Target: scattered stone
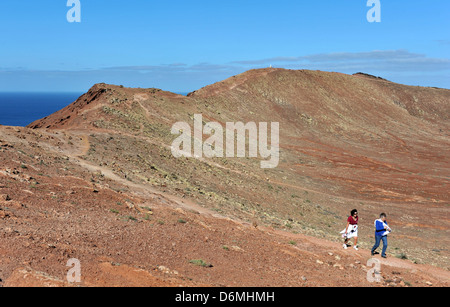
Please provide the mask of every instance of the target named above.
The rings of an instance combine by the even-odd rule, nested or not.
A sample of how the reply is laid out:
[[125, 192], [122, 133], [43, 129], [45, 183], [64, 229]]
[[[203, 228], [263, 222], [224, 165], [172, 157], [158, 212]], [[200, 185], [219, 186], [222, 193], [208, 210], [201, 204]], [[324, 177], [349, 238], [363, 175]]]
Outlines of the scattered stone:
[[243, 249], [238, 246], [231, 246], [230, 249], [234, 251], [243, 251]]
[[319, 264], [323, 264], [325, 263], [319, 260], [316, 260], [316, 263]]
[[13, 145], [10, 144], [4, 141], [1, 141], [0, 139], [0, 147], [7, 148], [14, 148]]
[[164, 266], [158, 266], [158, 270], [166, 274], [170, 274], [170, 269]]
[[2, 210], [0, 210], [0, 219], [4, 219], [10, 216], [9, 215], [9, 214]]
[[4, 194], [0, 194], [0, 201], [9, 201], [12, 199], [8, 196], [10, 195]]

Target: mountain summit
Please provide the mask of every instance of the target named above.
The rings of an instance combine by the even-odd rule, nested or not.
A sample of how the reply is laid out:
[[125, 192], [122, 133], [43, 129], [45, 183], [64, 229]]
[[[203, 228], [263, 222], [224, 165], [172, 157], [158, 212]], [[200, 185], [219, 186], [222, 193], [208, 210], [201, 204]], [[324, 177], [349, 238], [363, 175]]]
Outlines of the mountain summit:
[[[88, 285], [117, 284], [113, 276], [122, 276], [123, 284], [134, 285], [140, 280], [150, 285], [254, 285], [334, 285], [358, 283], [368, 285], [362, 266], [369, 259], [373, 233], [373, 222], [382, 211], [388, 213], [389, 226], [394, 229], [389, 249], [400, 257], [444, 268], [448, 267], [449, 221], [443, 218], [449, 214], [449, 139], [450, 90], [401, 85], [362, 73], [351, 75], [329, 72], [267, 68], [249, 71], [205, 87], [184, 96], [154, 88], [143, 89], [104, 84], [97, 84], [69, 106], [24, 128], [0, 127], [0, 194], [6, 195], [1, 203], [0, 226], [10, 230], [0, 245], [0, 252], [19, 255], [18, 261], [10, 261], [2, 267], [10, 284], [20, 283], [24, 274], [49, 282], [40, 272], [56, 276], [59, 263], [69, 256], [81, 259]], [[275, 169], [261, 169], [259, 160], [250, 158], [175, 158], [170, 151], [174, 136], [170, 130], [177, 121], [192, 124], [196, 114], [201, 114], [203, 121], [224, 124], [228, 122], [279, 122], [280, 162]], [[448, 272], [434, 267], [417, 265], [393, 257], [387, 263], [386, 274], [410, 283], [449, 284]], [[349, 212], [355, 207], [360, 214], [360, 251], [355, 255], [342, 251], [339, 232], [345, 225]], [[24, 268], [25, 258], [45, 255]], [[29, 247], [29, 252], [19, 252], [24, 244]], [[340, 274], [342, 269], [355, 271], [347, 275]]]

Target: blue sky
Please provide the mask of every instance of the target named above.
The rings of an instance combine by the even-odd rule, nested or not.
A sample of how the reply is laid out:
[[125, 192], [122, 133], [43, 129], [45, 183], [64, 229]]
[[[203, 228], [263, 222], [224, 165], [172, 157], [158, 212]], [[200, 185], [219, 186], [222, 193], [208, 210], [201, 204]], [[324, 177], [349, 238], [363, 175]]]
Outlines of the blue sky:
[[296, 1], [239, 0], [216, 1], [192, 0], [188, 1], [168, 0], [163, 1], [141, 0], [81, 0], [81, 23], [69, 23], [66, 18], [67, 0], [16, 0], [0, 2], [0, 91], [87, 91], [93, 84], [101, 82], [137, 87], [155, 87], [177, 92], [188, 92], [250, 69], [272, 66], [294, 69], [309, 69], [353, 73], [361, 71], [406, 84], [450, 88], [450, 0], [415, 1], [393, 0], [381, 0], [381, 23], [368, 23], [366, 16], [368, 11], [367, 0], [332, 0]]

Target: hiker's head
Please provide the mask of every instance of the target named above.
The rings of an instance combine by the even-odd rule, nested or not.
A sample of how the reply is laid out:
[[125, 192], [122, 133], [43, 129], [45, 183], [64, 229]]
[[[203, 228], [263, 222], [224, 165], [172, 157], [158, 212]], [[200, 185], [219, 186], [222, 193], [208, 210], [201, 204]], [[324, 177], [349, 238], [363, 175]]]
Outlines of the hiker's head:
[[358, 215], [358, 211], [355, 209], [354, 208], [351, 212], [351, 216], [357, 217], [356, 216]]
[[386, 214], [385, 213], [381, 213], [380, 215], [380, 219], [383, 221], [387, 220], [386, 219]]

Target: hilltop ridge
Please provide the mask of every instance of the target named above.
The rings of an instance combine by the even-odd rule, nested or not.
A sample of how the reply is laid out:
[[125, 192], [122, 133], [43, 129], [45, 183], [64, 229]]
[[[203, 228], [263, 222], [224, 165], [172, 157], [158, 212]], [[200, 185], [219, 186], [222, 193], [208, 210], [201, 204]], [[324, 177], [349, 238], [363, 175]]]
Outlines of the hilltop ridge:
[[[336, 286], [343, 285], [392, 286], [449, 285], [449, 221], [443, 218], [449, 214], [449, 139], [450, 90], [408, 86], [361, 74], [351, 75], [329, 72], [268, 68], [249, 71], [205, 87], [184, 96], [158, 89], [127, 88], [119, 85], [97, 84], [67, 107], [24, 128], [0, 127], [0, 196], [0, 225], [5, 232], [0, 243], [0, 253], [5, 260], [0, 265], [0, 277], [8, 285], [21, 285], [24, 275], [31, 276], [30, 283], [66, 285], [63, 279], [67, 257], [79, 258], [85, 268], [85, 285], [290, 286]], [[280, 122], [280, 163], [276, 169], [261, 169], [258, 158], [174, 158], [170, 148], [175, 136], [170, 133], [172, 125], [180, 121], [193, 124], [194, 114], [202, 114], [205, 122]], [[367, 266], [373, 239], [373, 221], [384, 211], [394, 232], [389, 241], [388, 259], [383, 262], [384, 283], [371, 285], [366, 279]], [[343, 250], [340, 235], [350, 211], [355, 208], [360, 212], [360, 251]], [[204, 267], [194, 263], [212, 264]]]

